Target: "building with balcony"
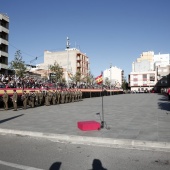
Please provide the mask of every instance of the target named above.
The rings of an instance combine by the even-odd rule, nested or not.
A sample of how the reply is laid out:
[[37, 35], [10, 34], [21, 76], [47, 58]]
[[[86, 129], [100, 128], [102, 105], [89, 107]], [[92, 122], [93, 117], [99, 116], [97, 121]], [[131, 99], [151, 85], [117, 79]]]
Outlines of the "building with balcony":
[[3, 74], [8, 72], [8, 45], [9, 29], [9, 17], [3, 14], [0, 14], [0, 73], [2, 73]]
[[81, 77], [83, 78], [87, 76], [89, 72], [89, 58], [83, 53], [79, 50], [75, 48], [68, 48], [64, 51], [58, 51], [54, 52], [50, 51], [44, 51], [44, 63], [38, 64], [37, 67], [40, 70], [45, 70], [49, 71], [50, 65], [54, 65], [55, 62], [59, 64], [64, 71], [64, 76], [67, 82], [70, 78], [68, 77], [71, 75], [75, 75], [77, 71], [81, 73]]

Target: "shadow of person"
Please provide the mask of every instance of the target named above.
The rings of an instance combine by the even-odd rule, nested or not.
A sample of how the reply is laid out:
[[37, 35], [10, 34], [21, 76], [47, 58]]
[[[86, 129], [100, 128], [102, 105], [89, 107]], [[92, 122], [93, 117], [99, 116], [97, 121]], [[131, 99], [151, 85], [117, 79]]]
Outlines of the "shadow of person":
[[49, 169], [50, 170], [60, 170], [61, 164], [61, 162], [56, 162], [54, 163], [53, 163]]
[[101, 161], [98, 159], [94, 159], [92, 165], [92, 170], [108, 170], [104, 168], [103, 167]]

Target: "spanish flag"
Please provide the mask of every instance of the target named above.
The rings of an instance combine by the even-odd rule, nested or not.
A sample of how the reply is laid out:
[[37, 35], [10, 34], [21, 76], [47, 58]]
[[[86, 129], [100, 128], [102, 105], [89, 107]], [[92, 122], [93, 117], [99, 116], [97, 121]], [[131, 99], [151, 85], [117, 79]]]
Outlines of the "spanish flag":
[[97, 84], [101, 84], [103, 81], [103, 79], [102, 74], [100, 75], [99, 76], [95, 78]]

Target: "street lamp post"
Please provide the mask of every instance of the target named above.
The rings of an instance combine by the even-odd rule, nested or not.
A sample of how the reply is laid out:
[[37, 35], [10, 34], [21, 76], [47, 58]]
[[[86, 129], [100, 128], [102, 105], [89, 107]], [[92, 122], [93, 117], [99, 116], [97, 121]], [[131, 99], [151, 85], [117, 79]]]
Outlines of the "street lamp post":
[[111, 85], [112, 81], [111, 80], [112, 76], [111, 72], [112, 73], [111, 69], [112, 67], [112, 63], [110, 66], [110, 97], [112, 93], [111, 92]]
[[69, 78], [68, 74], [69, 70], [69, 50], [70, 46], [69, 39], [67, 36], [67, 41], [66, 45], [67, 51], [67, 72], [66, 70], [67, 77], [66, 75], [67, 79], [67, 85], [69, 89]]

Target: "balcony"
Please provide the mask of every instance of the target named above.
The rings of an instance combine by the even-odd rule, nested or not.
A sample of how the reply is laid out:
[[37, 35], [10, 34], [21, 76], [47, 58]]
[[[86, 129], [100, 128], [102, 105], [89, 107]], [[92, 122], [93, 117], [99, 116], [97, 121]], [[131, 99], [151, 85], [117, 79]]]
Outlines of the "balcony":
[[8, 45], [8, 41], [1, 38], [0, 39], [0, 44], [3, 44]]
[[81, 57], [79, 55], [77, 58], [77, 61], [81, 61]]
[[77, 67], [79, 67], [80, 69], [81, 65], [80, 63], [79, 63], [77, 63]]
[[4, 69], [8, 69], [8, 65], [0, 63], [0, 69], [3, 68]]
[[0, 51], [0, 57], [3, 56], [8, 57], [8, 53], [3, 51]]
[[8, 34], [9, 34], [9, 30], [7, 28], [0, 26], [0, 32], [4, 32]]

